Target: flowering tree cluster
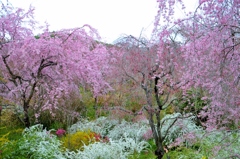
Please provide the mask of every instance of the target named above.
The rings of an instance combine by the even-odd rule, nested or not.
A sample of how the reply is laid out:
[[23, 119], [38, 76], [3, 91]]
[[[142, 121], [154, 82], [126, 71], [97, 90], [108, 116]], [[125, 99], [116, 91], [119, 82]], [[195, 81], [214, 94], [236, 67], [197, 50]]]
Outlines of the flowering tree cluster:
[[[239, 101], [239, 49], [240, 44], [239, 37], [240, 33], [239, 20], [239, 13], [240, 1], [236, 0], [204, 0], [198, 2], [198, 6], [193, 12], [189, 12], [186, 8], [185, 1], [179, 0], [170, 0], [164, 1], [158, 0], [159, 10], [156, 17], [154, 33], [154, 41], [151, 43], [144, 39], [140, 39], [130, 36], [118, 40], [116, 45], [121, 53], [121, 58], [117, 61], [122, 73], [130, 79], [141, 85], [146, 95], [147, 106], [145, 107], [149, 116], [149, 121], [157, 146], [156, 155], [160, 158], [164, 155], [164, 150], [162, 142], [165, 137], [161, 135], [160, 112], [163, 110], [175, 99], [170, 97], [176, 89], [180, 88], [186, 91], [193, 87], [203, 89], [207, 95], [201, 99], [208, 101], [208, 105], [201, 110], [199, 117], [207, 119], [205, 126], [210, 130], [216, 128], [239, 124], [239, 116], [240, 112]], [[185, 15], [177, 20], [175, 12], [180, 5]], [[155, 115], [157, 123], [155, 127], [153, 120]]]
[[[172, 41], [172, 37], [176, 37], [176, 41], [178, 44], [178, 48], [177, 52], [183, 57], [180, 63], [179, 63], [182, 70], [179, 79], [183, 84], [180, 89], [187, 90], [192, 87], [197, 88], [202, 88], [209, 94], [201, 99], [211, 101], [202, 111], [199, 116], [207, 118], [205, 125], [209, 130], [216, 128], [239, 124], [239, 116], [240, 112], [239, 101], [239, 73], [239, 57], [240, 43], [239, 39], [240, 27], [239, 15], [240, 1], [238, 0], [198, 0], [198, 5], [193, 12], [188, 11], [186, 7], [186, 1], [178, 0], [168, 0], [164, 1], [158, 0], [159, 10], [156, 17], [154, 34], [157, 38], [158, 45], [160, 50], [170, 41]], [[182, 12], [185, 13], [184, 16], [177, 18], [176, 8], [181, 6]], [[174, 49], [170, 51], [174, 54]]]
[[[239, 120], [239, 114], [240, 110], [239, 103], [239, 82], [240, 76], [239, 67], [240, 31], [239, 10], [240, 4], [240, 0], [199, 0], [197, 8], [192, 12], [186, 11], [184, 1], [178, 0], [169, 0], [167, 1], [158, 1], [159, 5], [159, 11], [156, 20], [156, 30], [158, 30], [160, 41], [170, 36], [174, 30], [180, 33], [181, 48], [185, 61], [184, 65], [185, 69], [185, 72], [181, 79], [188, 81], [188, 86], [201, 87], [208, 91], [209, 96], [203, 99], [211, 100], [211, 104], [200, 114], [208, 118], [207, 128], [212, 128], [218, 126], [226, 126], [226, 124], [233, 123], [238, 124]], [[178, 19], [174, 18], [174, 7], [179, 4], [181, 5], [186, 14], [183, 18]], [[168, 22], [160, 30], [157, 24], [162, 21]]]
[[79, 84], [86, 84], [90, 85], [95, 95], [99, 94], [107, 90], [109, 86], [104, 80], [104, 75], [109, 67], [106, 66], [107, 52], [105, 47], [96, 41], [99, 37], [95, 29], [91, 28], [91, 26], [86, 25], [81, 28], [70, 29], [66, 29], [55, 32], [50, 32], [47, 27], [44, 26], [43, 33], [38, 36], [34, 36], [33, 29], [35, 26], [35, 22], [33, 18], [33, 13], [34, 9], [30, 8], [27, 12], [21, 9], [16, 9], [2, 4], [1, 16], [0, 21], [1, 25], [0, 30], [0, 68], [5, 81], [1, 83], [1, 95], [15, 102], [23, 107], [25, 116], [24, 119], [25, 126], [29, 127], [30, 125], [28, 111], [30, 107], [40, 112], [41, 111], [47, 109], [56, 109], [59, 103], [72, 91], [79, 92], [78, 88]]

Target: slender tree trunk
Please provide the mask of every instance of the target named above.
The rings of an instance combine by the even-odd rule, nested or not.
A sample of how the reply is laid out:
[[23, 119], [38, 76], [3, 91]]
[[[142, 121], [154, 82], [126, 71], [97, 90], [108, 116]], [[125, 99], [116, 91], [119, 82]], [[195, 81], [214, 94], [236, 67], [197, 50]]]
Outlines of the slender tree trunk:
[[155, 125], [153, 121], [153, 115], [150, 115], [149, 122], [150, 125], [152, 130], [154, 139], [155, 141], [156, 147], [157, 147], [155, 151], [155, 155], [156, 155], [158, 159], [161, 159], [164, 155], [165, 153], [162, 139], [161, 132], [159, 134], [159, 131], [157, 130]]
[[27, 105], [24, 101], [24, 107], [23, 105], [24, 111], [24, 123], [25, 127], [29, 128], [30, 126], [30, 120], [28, 112], [28, 107], [29, 109], [28, 103]]
[[155, 154], [157, 157], [157, 159], [162, 159], [163, 155], [164, 157], [165, 152], [160, 149], [162, 148], [158, 148], [155, 150]]
[[94, 106], [93, 106], [95, 113], [95, 117], [97, 120], [98, 116], [97, 112], [98, 104], [97, 106], [98, 102], [98, 98], [96, 96], [94, 99]]
[[[153, 133], [153, 136], [155, 141], [156, 147], [157, 147], [155, 151], [155, 155], [156, 155], [158, 159], [162, 159], [165, 153], [164, 149], [163, 144], [161, 133], [160, 126], [160, 111], [158, 111], [154, 110], [152, 103], [152, 98], [150, 90], [148, 90], [146, 86], [142, 89], [144, 89], [147, 100], [148, 105], [150, 110], [147, 110], [149, 117], [149, 124]], [[157, 121], [157, 129], [156, 127], [153, 119], [155, 114]]]
[[159, 108], [159, 110], [155, 112], [157, 123], [157, 131], [156, 129], [158, 136], [156, 143], [157, 142], [156, 146], [157, 144], [157, 149], [155, 151], [155, 155], [159, 158], [157, 159], [161, 159], [165, 153], [163, 144], [163, 140], [161, 130], [161, 125], [160, 114], [161, 110]]

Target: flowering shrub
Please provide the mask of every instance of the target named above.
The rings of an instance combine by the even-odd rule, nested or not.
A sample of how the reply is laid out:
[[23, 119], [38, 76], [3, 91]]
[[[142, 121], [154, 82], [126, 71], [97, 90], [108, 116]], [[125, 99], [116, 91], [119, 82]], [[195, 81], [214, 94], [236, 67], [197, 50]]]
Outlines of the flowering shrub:
[[107, 136], [113, 140], [117, 140], [121, 138], [125, 132], [127, 134], [131, 137], [139, 139], [137, 140], [142, 140], [143, 138], [143, 134], [144, 134], [148, 131], [149, 127], [145, 122], [131, 123], [133, 122], [126, 122], [125, 120], [121, 121], [112, 119], [110, 120], [106, 117], [101, 117], [97, 119], [97, 120], [89, 122], [90, 121], [84, 120], [78, 122], [70, 127], [68, 130], [71, 133], [73, 133], [79, 130], [89, 130], [98, 133], [102, 136], [104, 137]]
[[[47, 130], [43, 129], [43, 125], [37, 125], [27, 128], [23, 132], [23, 136], [18, 141], [14, 142], [8, 142], [1, 150], [3, 151], [2, 155], [4, 159], [10, 159], [16, 156], [24, 158], [37, 158], [56, 159], [89, 158], [94, 159], [103, 158], [109, 159], [114, 158], [125, 159], [130, 157], [128, 156], [135, 153], [139, 153], [150, 146], [145, 140], [143, 140], [142, 136], [147, 129], [147, 126], [141, 123], [129, 123], [125, 121], [121, 122], [113, 120], [107, 120], [107, 118], [101, 118], [97, 120], [90, 122], [82, 122], [85, 124], [76, 124], [68, 130], [77, 130], [80, 128], [84, 128], [85, 130], [73, 132], [65, 135], [58, 139], [57, 136], [62, 135], [67, 132], [61, 128], [56, 131], [56, 135]], [[98, 130], [97, 133], [90, 130]], [[105, 135], [107, 134], [111, 135], [111, 138], [107, 136]], [[87, 128], [91, 128], [88, 131]]]
[[143, 135], [144, 140], [148, 140], [152, 138], [153, 138], [153, 134], [151, 129], [148, 129]]
[[209, 158], [214, 159], [222, 159], [227, 158], [225, 159], [236, 158], [240, 158], [239, 149], [240, 151], [240, 143], [239, 145], [240, 139], [240, 132], [236, 131], [225, 131], [215, 130], [211, 132], [205, 132], [201, 134], [199, 134], [200, 137], [196, 138], [197, 142], [196, 142], [192, 145], [187, 145], [187, 143], [183, 143], [185, 144], [180, 147], [178, 147], [174, 150], [169, 152], [171, 153], [170, 154], [171, 158], [183, 158], [200, 159], [198, 158], [207, 159]]
[[63, 141], [63, 146], [71, 151], [82, 150], [82, 149], [84, 145], [89, 145], [89, 144], [94, 142], [98, 139], [95, 140], [95, 136], [97, 135], [93, 132], [89, 131], [77, 131], [76, 133], [72, 134], [67, 134], [65, 137], [61, 138], [62, 143]]
[[94, 137], [96, 141], [100, 141], [102, 137], [101, 136], [101, 135], [96, 133], [95, 132]]
[[3, 147], [3, 156], [1, 156], [5, 159], [11, 159], [16, 157], [21, 158], [27, 158], [25, 157], [32, 158], [42, 158], [47, 159], [62, 158], [62, 152], [60, 151], [60, 147], [61, 143], [60, 142], [55, 135], [51, 135], [51, 133], [43, 128], [43, 125], [38, 124], [40, 125], [35, 125], [29, 128], [26, 128], [23, 132], [23, 137], [16, 141], [10, 142], [9, 142], [4, 146]]
[[[203, 128], [199, 126], [196, 125], [194, 121], [195, 120], [195, 116], [190, 116], [189, 114], [189, 117], [183, 115], [179, 113], [175, 113], [173, 114], [169, 114], [165, 116], [162, 120], [162, 129], [161, 129], [163, 137], [164, 136], [166, 136], [164, 142], [167, 145], [174, 144], [171, 146], [175, 145], [179, 145], [180, 143], [188, 141], [190, 143], [192, 139], [197, 139], [197, 136], [195, 135], [201, 135], [203, 130]], [[170, 128], [168, 127], [171, 126]], [[175, 120], [175, 124], [174, 122]]]
[[96, 142], [92, 144], [88, 145], [84, 145], [84, 150], [75, 152], [73, 151], [67, 151], [63, 154], [67, 157], [65, 158], [73, 158], [90, 159], [88, 158], [95, 159], [100, 159], [98, 158], [105, 159], [126, 159], [135, 152], [141, 153], [140, 152], [145, 149], [149, 146], [147, 142], [145, 141], [140, 141], [140, 142], [135, 139], [131, 138], [126, 134], [124, 134], [124, 135], [121, 139], [117, 140], [111, 140], [107, 143], [103, 142]]
[[123, 120], [123, 121], [114, 127], [112, 129], [108, 134], [108, 137], [114, 140], [118, 140], [119, 139], [126, 134], [131, 138], [134, 138], [138, 140], [143, 140], [143, 135], [149, 130], [149, 126], [145, 124], [138, 122], [140, 123], [137, 123], [127, 122]]
[[8, 136], [10, 133], [9, 131], [8, 133], [1, 136], [0, 139], [0, 149], [1, 147], [2, 146], [8, 142], [9, 142]]
[[84, 149], [85, 150], [76, 152], [72, 151], [67, 151], [65, 154], [66, 158], [73, 158], [90, 159], [88, 158], [95, 159], [100, 159], [98, 158], [105, 159], [116, 159], [114, 158], [123, 159], [127, 159], [129, 155], [129, 152], [125, 151], [123, 151], [122, 146], [124, 146], [125, 145], [115, 144], [109, 144], [100, 142], [96, 142], [96, 143], [86, 146], [84, 146]]
[[95, 141], [108, 142], [109, 142], [109, 138], [107, 136], [103, 137], [99, 134], [95, 133], [94, 135]]
[[108, 159], [115, 158], [124, 159], [135, 152], [139, 153], [143, 150], [150, 146], [144, 139], [143, 141], [143, 135], [149, 130], [149, 126], [144, 122], [135, 123], [111, 119], [111, 120], [105, 117], [101, 117], [96, 120], [90, 122], [86, 120], [83, 120], [73, 125], [68, 129], [69, 133], [73, 134], [79, 131], [79, 130], [86, 131], [96, 132], [94, 136], [96, 141], [101, 141], [99, 142], [93, 142], [89, 145], [85, 144], [82, 145], [82, 151], [66, 151], [65, 155], [69, 158], [81, 158], [86, 159], [90, 158], [93, 159], [104, 158]]
[[200, 149], [204, 154], [210, 158], [218, 159], [219, 158], [234, 158], [234, 156], [237, 158], [239, 158], [240, 156], [239, 152], [240, 148], [240, 132], [236, 131], [220, 131], [215, 130], [215, 131], [204, 133], [206, 134], [203, 134], [198, 143], [195, 143], [200, 145]]
[[66, 131], [63, 129], [58, 129], [56, 132], [56, 134], [58, 137], [62, 137], [65, 133], [66, 135]]
[[[89, 158], [94, 159], [114, 159], [112, 158], [126, 159], [137, 154], [139, 154], [150, 147], [149, 143], [145, 140], [152, 137], [151, 129], [144, 123], [134, 123], [123, 121], [121, 122], [117, 121], [107, 121], [107, 118], [101, 118], [98, 120], [86, 123], [86, 125], [80, 124], [83, 129], [89, 127], [93, 129], [95, 125], [103, 134], [108, 134], [109, 138], [98, 133], [96, 133], [90, 130], [80, 131], [63, 136], [60, 141], [57, 136], [44, 129], [42, 125], [37, 125], [24, 129], [22, 138], [16, 141], [9, 141], [0, 148], [1, 152], [1, 157], [5, 159], [11, 159], [16, 157], [21, 158], [67, 159], [72, 159], [76, 158], [87, 159]], [[236, 131], [219, 131], [207, 132], [194, 125], [194, 117], [185, 118], [180, 114], [173, 114], [163, 117], [162, 128], [163, 135], [165, 135], [169, 126], [175, 121], [176, 117], [179, 117], [172, 127], [169, 130], [166, 137], [165, 143], [170, 143], [170, 146], [175, 144], [179, 146], [178, 148], [172, 151], [169, 151], [169, 155], [174, 158], [199, 158], [206, 157], [215, 159], [222, 158], [229, 158], [229, 156], [238, 155], [240, 147], [240, 133]], [[64, 134], [63, 129], [59, 129], [56, 134]], [[79, 127], [76, 124], [75, 126], [70, 128]], [[103, 124], [107, 122], [107, 126]], [[62, 147], [66, 147], [63, 151]]]
[[111, 131], [113, 127], [117, 125], [120, 122], [117, 120], [110, 120], [106, 117], [100, 117], [94, 121], [90, 121], [86, 120], [83, 119], [78, 122], [75, 124], [73, 124], [69, 129], [68, 127], [68, 132], [72, 134], [78, 131], [86, 131], [90, 130], [90, 131], [98, 133], [102, 136], [107, 136], [110, 131]]

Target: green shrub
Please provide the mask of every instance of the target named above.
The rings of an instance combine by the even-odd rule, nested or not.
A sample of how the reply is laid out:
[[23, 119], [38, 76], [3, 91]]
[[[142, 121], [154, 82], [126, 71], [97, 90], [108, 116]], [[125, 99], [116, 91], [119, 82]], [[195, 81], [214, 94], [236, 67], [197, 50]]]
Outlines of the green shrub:
[[[203, 108], [208, 105], [210, 101], [208, 99], [202, 100], [204, 99], [202, 98], [207, 96], [207, 94], [203, 89], [199, 88], [193, 88], [189, 90], [184, 94], [185, 93], [181, 92], [177, 95], [178, 97], [178, 101], [177, 99], [174, 103], [175, 110], [176, 112], [180, 112], [182, 114], [186, 114], [190, 113], [195, 115], [197, 117], [200, 112], [203, 111]], [[201, 122], [205, 122], [206, 120], [206, 118], [197, 118], [196, 123], [198, 124], [196, 125], [201, 125]]]
[[193, 88], [189, 90], [185, 93], [185, 95], [182, 93], [180, 93], [180, 97], [178, 101], [177, 102], [179, 110], [181, 113], [186, 112], [184, 113], [189, 113], [198, 114], [203, 107], [207, 105], [207, 101], [206, 100], [202, 100], [202, 97], [204, 97], [206, 93], [201, 89], [199, 88]]
[[81, 96], [81, 100], [79, 100], [79, 102], [82, 108], [81, 115], [83, 117], [87, 117], [92, 120], [93, 119], [97, 118], [96, 117], [97, 102], [95, 98], [94, 97], [93, 93], [91, 92], [90, 88], [79, 87], [81, 88], [79, 88]]
[[52, 129], [56, 130], [60, 128], [67, 129], [67, 125], [63, 123], [58, 121], [54, 121], [50, 126], [50, 129]]
[[173, 151], [171, 151], [167, 153], [163, 156], [163, 159], [167, 159], [167, 155], [168, 156], [172, 159], [172, 158], [175, 159], [202, 159], [202, 158], [204, 159], [204, 155], [199, 152], [196, 150], [194, 150], [190, 148], [183, 147], [179, 147]]
[[[240, 141], [240, 133], [237, 131], [224, 131], [216, 130], [211, 132], [206, 132], [202, 134], [199, 134], [200, 137], [196, 139], [198, 140], [192, 145], [188, 145], [188, 147], [186, 141], [183, 145], [176, 147], [174, 147], [170, 149], [168, 154], [170, 158], [179, 159], [206, 159], [210, 158], [214, 159], [225, 158], [235, 158], [230, 156], [233, 156], [239, 153], [240, 147], [239, 143]], [[163, 159], [167, 159], [166, 154]]]
[[9, 142], [8, 135], [9, 137], [10, 132], [6, 133], [8, 134], [1, 135], [0, 140], [0, 150], [2, 146], [8, 142]]
[[15, 113], [14, 110], [6, 109], [8, 110], [3, 110], [1, 115], [0, 118], [0, 126], [15, 127], [23, 126], [23, 124], [20, 120], [18, 114]]
[[63, 147], [68, 149], [72, 151], [81, 150], [82, 150], [83, 146], [85, 145], [89, 145], [89, 144], [94, 142], [95, 141], [95, 137], [96, 133], [89, 131], [77, 131], [76, 133], [72, 134], [68, 134], [65, 136], [61, 138], [61, 140], [63, 143]]
[[0, 159], [4, 158], [3, 156], [4, 154], [8, 154], [15, 150], [16, 148], [15, 146], [11, 146], [8, 148], [4, 147], [7, 145], [10, 145], [16, 141], [20, 138], [22, 137], [23, 128], [21, 127], [14, 127], [10, 125], [11, 126], [0, 126]]
[[44, 130], [42, 125], [35, 125], [31, 127], [24, 129], [24, 130], [22, 135], [23, 136], [16, 140], [12, 140], [6, 144], [4, 144], [1, 148], [2, 152], [0, 157], [4, 158], [5, 159], [14, 159], [12, 158], [23, 159], [29, 158], [38, 159], [48, 159], [61, 158], [59, 157], [55, 157], [61, 155], [61, 152], [59, 148], [61, 144], [60, 143], [56, 136], [51, 134], [51, 132], [45, 129]]
[[218, 159], [219, 158], [230, 158], [230, 156], [237, 154], [239, 154], [240, 146], [240, 133], [237, 129], [237, 131], [223, 131], [218, 130], [204, 134], [204, 136], [200, 139], [198, 143], [196, 143], [199, 147], [200, 152], [204, 154], [210, 158]]
[[40, 118], [39, 116], [38, 122], [43, 125], [43, 127], [47, 129], [48, 130], [54, 129], [57, 130], [58, 128], [62, 128], [66, 129], [68, 125], [67, 124], [66, 120], [64, 118], [62, 113], [60, 112], [58, 112], [54, 115], [56, 116], [50, 115], [52, 114], [48, 111], [50, 110], [46, 110], [46, 111], [40, 113]]

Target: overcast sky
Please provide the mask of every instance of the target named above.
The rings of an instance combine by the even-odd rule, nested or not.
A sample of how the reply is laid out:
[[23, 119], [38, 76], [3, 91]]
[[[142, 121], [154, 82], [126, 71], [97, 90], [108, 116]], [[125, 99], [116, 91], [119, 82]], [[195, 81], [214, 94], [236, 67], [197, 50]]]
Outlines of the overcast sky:
[[[157, 13], [158, 8], [156, 0], [8, 0], [14, 7], [20, 7], [26, 9], [31, 5], [35, 7], [35, 16], [36, 20], [43, 24], [47, 21], [50, 26], [50, 30], [54, 31], [66, 28], [71, 28], [80, 27], [84, 25], [84, 24], [88, 24], [97, 29], [103, 41], [107, 42], [111, 42], [115, 40], [122, 35], [131, 35], [139, 37], [140, 35], [150, 39], [153, 28], [154, 19]], [[185, 1], [188, 9], [191, 10], [195, 8], [197, 4], [198, 0], [182, 0]], [[181, 7], [177, 7], [176, 14], [178, 16], [183, 13]], [[6, 2], [7, 0], [1, 0]]]
[[131, 35], [139, 37], [142, 31], [142, 36], [148, 37], [149, 39], [153, 28], [153, 23], [155, 16], [157, 13], [157, 4], [156, 0], [8, 0], [14, 7], [19, 7], [27, 9], [31, 3], [35, 8], [35, 19], [43, 24], [45, 21], [49, 23], [51, 31], [66, 28], [82, 27], [84, 24], [88, 24], [97, 29], [104, 41], [109, 42], [113, 41], [123, 34]]

